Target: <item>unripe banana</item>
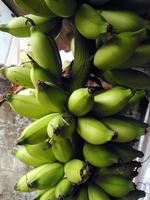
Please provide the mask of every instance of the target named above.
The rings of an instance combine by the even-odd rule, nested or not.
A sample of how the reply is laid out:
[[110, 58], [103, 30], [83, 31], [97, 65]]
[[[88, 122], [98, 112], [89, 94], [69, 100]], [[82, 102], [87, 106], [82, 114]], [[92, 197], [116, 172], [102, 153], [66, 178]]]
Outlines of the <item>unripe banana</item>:
[[41, 82], [56, 83], [55, 82], [51, 74], [47, 71], [39, 66], [37, 63], [33, 62], [32, 61], [30, 73], [30, 78], [32, 82], [32, 83], [36, 89], [37, 86], [38, 88], [38, 84], [41, 80]]
[[51, 38], [50, 37], [48, 38], [36, 25], [32, 25], [30, 29], [31, 35], [30, 39], [30, 43], [32, 51], [33, 56], [36, 62], [43, 68], [47, 70], [55, 77], [59, 79], [61, 74], [61, 61], [58, 49], [57, 48], [55, 41]]
[[57, 86], [52, 83], [39, 82], [35, 90], [36, 92], [36, 96], [40, 103], [43, 104], [43, 103], [47, 105], [47, 106], [51, 108], [56, 112], [63, 112], [65, 108], [65, 104], [67, 100], [67, 95], [64, 90]]
[[71, 137], [75, 129], [75, 119], [71, 116], [63, 114], [59, 114], [59, 115], [49, 121], [49, 123], [47, 129], [48, 136], [52, 139], [53, 139], [57, 140], [57, 136], [60, 136], [58, 135], [65, 137], [63, 138], [67, 138]]
[[55, 112], [54, 108], [52, 108], [44, 103], [41, 104], [37, 99], [33, 93], [31, 94], [25, 95], [27, 94], [22, 94], [23, 92], [20, 94], [11, 94], [7, 95], [7, 100], [12, 109], [17, 113], [22, 116], [24, 116], [33, 119], [38, 119], [42, 117], [51, 113]]
[[89, 117], [81, 117], [83, 118], [78, 118], [77, 125], [77, 131], [80, 136], [86, 141], [91, 144], [103, 144], [111, 140], [113, 137], [115, 133], [115, 132], [109, 129], [100, 121], [96, 119]]
[[134, 184], [130, 181], [121, 176], [113, 175], [109, 175], [111, 176], [101, 176], [95, 179], [96, 184], [100, 186], [104, 191], [113, 197], [122, 197], [129, 193], [129, 192], [134, 190]]
[[54, 31], [60, 22], [60, 19], [58, 18], [52, 18], [42, 17], [34, 15], [29, 14], [29, 15], [22, 16], [16, 17], [12, 19], [7, 23], [9, 24], [1, 24], [0, 27], [0, 31], [3, 31], [9, 33], [14, 36], [19, 37], [30, 37], [30, 27], [28, 23], [27, 22], [28, 17], [29, 19], [33, 20], [36, 25], [39, 26], [40, 30], [46, 33], [48, 32], [53, 35]]
[[62, 136], [57, 136], [53, 139], [52, 140], [52, 150], [56, 158], [59, 162], [65, 163], [72, 159], [73, 155], [73, 148], [72, 144], [69, 139], [67, 139]]
[[117, 113], [121, 111], [127, 104], [129, 100], [133, 95], [133, 93], [131, 89], [129, 89], [121, 87], [117, 86], [119, 87], [114, 87], [110, 89], [103, 91], [99, 93], [94, 96], [94, 104], [93, 111], [99, 116], [109, 116]]
[[120, 200], [137, 200], [146, 196], [146, 193], [144, 191], [138, 190], [137, 189], [135, 190], [130, 192], [125, 196], [121, 198], [117, 199]]
[[88, 195], [88, 190], [87, 186], [83, 184], [84, 185], [80, 186], [80, 188], [77, 194], [76, 194], [74, 199], [72, 200], [89, 200]]
[[73, 187], [72, 183], [66, 178], [62, 179], [57, 185], [55, 191], [55, 195], [57, 199], [63, 199], [61, 200], [66, 199], [67, 195], [68, 197], [69, 195], [70, 194]]
[[85, 37], [89, 39], [95, 39], [99, 37], [101, 35], [99, 34], [106, 33], [107, 31], [108, 23], [100, 16], [94, 8], [89, 5], [84, 3], [79, 8], [75, 16], [75, 24], [78, 31]]
[[109, 196], [98, 186], [95, 184], [89, 184], [88, 187], [88, 194], [89, 200], [110, 200]]
[[20, 62], [23, 67], [31, 69], [32, 63], [31, 59], [28, 57], [29, 56], [27, 55], [32, 53], [30, 51], [20, 50], [19, 54], [19, 58]]
[[65, 17], [72, 17], [70, 16], [74, 15], [75, 12], [77, 7], [77, 1], [75, 0], [56, 0], [58, 1], [52, 0], [45, 0], [46, 3], [50, 10], [58, 16]]
[[112, 148], [115, 152], [121, 161], [122, 162], [126, 163], [130, 162], [136, 158], [138, 157], [141, 158], [144, 156], [143, 152], [137, 150], [133, 148], [128, 145], [124, 144], [116, 144], [118, 145], [113, 145]]
[[106, 147], [108, 146], [100, 145], [93, 145], [86, 143], [85, 142], [83, 149], [83, 154], [85, 158], [85, 160], [86, 160], [91, 164], [97, 167], [106, 167], [118, 162], [118, 158], [115, 154], [111, 152], [111, 150]]
[[75, 90], [70, 96], [68, 101], [68, 105], [69, 111], [75, 115], [76, 116], [82, 116], [88, 113], [92, 108], [94, 104], [94, 100], [93, 96], [88, 90], [88, 88], [82, 88]]
[[96, 177], [100, 175], [118, 175], [122, 176], [126, 178], [130, 178], [137, 168], [141, 167], [141, 163], [136, 161], [133, 161], [129, 163], [115, 164], [111, 166], [107, 167], [97, 168], [95, 174]]
[[87, 164], [83, 161], [76, 159], [74, 159], [65, 164], [64, 168], [65, 174], [65, 175], [71, 183], [75, 184], [79, 184], [82, 183], [87, 180], [88, 176], [88, 168]]
[[48, 190], [45, 192], [39, 197], [34, 200], [57, 200], [57, 198], [55, 196], [55, 188], [51, 188], [53, 189]]
[[123, 32], [130, 32], [138, 31], [140, 29], [145, 27], [146, 21], [139, 16], [139, 15], [135, 13], [130, 11], [114, 10], [100, 10], [100, 14], [107, 22], [113, 26], [113, 30], [118, 33]]
[[125, 62], [118, 67], [120, 69], [130, 68], [135, 67], [141, 67], [141, 66], [146, 64], [150, 62], [150, 42], [148, 41], [144, 42], [143, 44], [139, 45], [139, 46], [131, 57]]
[[25, 147], [28, 153], [32, 156], [36, 158], [45, 164], [46, 163], [52, 163], [56, 161], [57, 160], [53, 153], [52, 149], [49, 145], [48, 142], [44, 142], [46, 141], [36, 144], [32, 145], [34, 144], [30, 145], [26, 144]]
[[28, 88], [34, 88], [34, 87], [31, 81], [30, 76], [30, 69], [28, 68], [24, 68], [21, 66], [11, 66], [9, 67], [5, 67], [0, 69], [0, 73], [8, 80], [12, 83]]
[[143, 124], [139, 122], [134, 120], [133, 118], [133, 120], [130, 118], [119, 119], [117, 118], [104, 118], [106, 119], [102, 119], [102, 122], [110, 129], [116, 132], [117, 137], [113, 139], [115, 140], [114, 141], [121, 143], [129, 142], [133, 140], [137, 137], [145, 134], [145, 129], [144, 124], [142, 125]]
[[124, 32], [119, 34], [114, 38], [110, 41], [109, 41], [98, 49], [94, 57], [94, 65], [99, 69], [104, 70], [108, 70], [116, 68], [127, 60], [128, 60], [131, 55], [132, 57], [132, 55], [138, 46], [143, 40], [148, 38], [148, 34], [146, 29], [144, 28], [134, 32]]
[[[21, 134], [18, 140], [18, 144], [22, 145], [23, 144], [34, 144], [39, 143], [43, 141], [48, 138], [47, 131], [47, 126], [50, 120], [57, 116], [58, 115], [60, 114], [57, 113], [54, 113], [47, 115], [37, 120], [25, 128]], [[33, 109], [30, 110], [33, 111]]]
[[63, 176], [64, 175], [63, 166], [59, 163], [54, 163], [50, 164], [46, 164], [35, 169], [33, 169], [33, 170], [22, 177], [17, 184], [15, 190], [25, 192], [32, 191], [36, 190], [41, 189], [39, 190], [48, 188], [49, 189], [54, 187]]
[[49, 16], [54, 17], [55, 15], [47, 6], [44, 0], [35, 0], [29, 1], [31, 0], [14, 0], [14, 1], [18, 7], [22, 9], [24, 11], [28, 13], [29, 13], [41, 16]]
[[28, 152], [25, 147], [24, 145], [23, 147], [19, 148], [14, 148], [12, 152], [16, 157], [18, 159], [22, 162], [28, 165], [34, 166], [36, 167], [44, 164], [47, 163], [42, 161], [44, 160], [40, 160], [35, 157], [34, 157], [28, 153]]
[[104, 73], [102, 74], [105, 80], [114, 85], [119, 85], [130, 88], [135, 89], [145, 89], [145, 90], [150, 88], [150, 76], [140, 71], [132, 69], [116, 69], [114, 70], [102, 72]]

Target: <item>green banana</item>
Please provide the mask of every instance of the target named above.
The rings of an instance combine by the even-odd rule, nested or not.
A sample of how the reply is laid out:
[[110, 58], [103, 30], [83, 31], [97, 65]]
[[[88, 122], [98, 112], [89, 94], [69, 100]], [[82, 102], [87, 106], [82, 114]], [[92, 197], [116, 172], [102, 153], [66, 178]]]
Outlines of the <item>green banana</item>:
[[122, 176], [126, 178], [128, 178], [132, 177], [132, 175], [136, 170], [137, 169], [140, 167], [141, 167], [141, 163], [136, 161], [133, 161], [129, 163], [115, 164], [111, 166], [107, 167], [97, 168], [95, 174], [95, 176], [104, 175], [118, 175]]
[[75, 0], [56, 0], [58, 1], [52, 0], [45, 0], [46, 3], [49, 8], [52, 12], [58, 16], [65, 17], [70, 17], [74, 15], [77, 7], [77, 1]]
[[100, 176], [95, 179], [96, 184], [102, 188], [105, 192], [113, 197], [122, 197], [129, 193], [129, 192], [134, 190], [134, 184], [130, 181], [121, 176], [113, 175], [109, 175], [107, 176]]
[[53, 139], [52, 137], [52, 150], [56, 158], [59, 162], [65, 163], [72, 159], [73, 157], [73, 148], [72, 144], [68, 138], [64, 138], [63, 136], [57, 136]]
[[76, 197], [72, 200], [89, 200], [88, 195], [88, 189], [86, 185], [82, 185], [79, 190], [75, 196]]
[[141, 17], [137, 14], [133, 12], [129, 11], [115, 10], [100, 10], [99, 12], [102, 17], [110, 24], [112, 25], [114, 31], [118, 33], [123, 32], [132, 32], [137, 31], [145, 26], [147, 22]]
[[140, 101], [146, 94], [144, 90], [137, 90], [134, 95], [130, 98], [123, 110], [123, 111], [128, 109], [133, 106], [137, 103], [140, 102]]
[[71, 182], [66, 178], [63, 179], [58, 183], [56, 187], [55, 192], [56, 199], [63, 199], [61, 200], [66, 199], [67, 195], [68, 197], [71, 192], [73, 187], [73, 186]]
[[70, 182], [74, 184], [80, 184], [87, 180], [88, 178], [88, 169], [89, 171], [87, 164], [83, 161], [78, 159], [74, 159], [65, 164], [64, 169], [65, 175]]
[[107, 32], [107, 28], [109, 24], [100, 16], [94, 8], [89, 5], [84, 3], [79, 8], [75, 16], [75, 24], [78, 31], [86, 38], [91, 39], [95, 39], [99, 37], [101, 33], [102, 34], [103, 34]]
[[57, 113], [53, 113], [48, 115], [47, 115], [35, 121], [26, 127], [21, 134], [18, 140], [18, 144], [20, 145], [27, 144], [34, 144], [39, 143], [46, 140], [48, 138], [47, 131], [47, 126], [50, 120], [57, 116], [59, 114]]
[[21, 161], [22, 162], [28, 165], [34, 166], [36, 167], [44, 164], [47, 163], [42, 161], [44, 160], [40, 160], [35, 157], [34, 157], [28, 153], [28, 152], [25, 147], [24, 145], [23, 147], [19, 148], [14, 148], [12, 152], [15, 156], [15, 157]]
[[47, 6], [44, 0], [31, 0], [33, 1], [27, 0], [14, 0], [14, 1], [19, 8], [28, 13], [29, 13], [41, 16], [49, 16], [54, 17], [55, 15]]
[[43, 103], [47, 105], [48, 107], [53, 108], [54, 111], [57, 112], [63, 112], [65, 108], [65, 104], [67, 100], [67, 95], [64, 90], [57, 86], [52, 83], [48, 83], [42, 82], [40, 81], [37, 86], [35, 90], [36, 92], [36, 96], [39, 101], [41, 104]]
[[109, 116], [117, 113], [121, 111], [127, 104], [130, 98], [132, 98], [133, 94], [132, 90], [130, 89], [125, 88], [117, 86], [110, 89], [100, 92], [94, 96], [94, 104], [93, 109], [94, 113], [95, 113], [99, 116]]
[[85, 158], [88, 162], [94, 166], [99, 167], [106, 167], [118, 162], [118, 158], [115, 154], [111, 152], [111, 149], [108, 149], [107, 146], [101, 145], [94, 145], [86, 143], [85, 142], [83, 149], [83, 154]]
[[89, 200], [110, 200], [109, 196], [98, 186], [95, 184], [89, 184], [88, 187], [88, 194]]
[[61, 61], [58, 49], [54, 40], [52, 37], [47, 37], [35, 24], [31, 26], [30, 31], [31, 34], [30, 39], [30, 43], [32, 51], [33, 56], [36, 62], [43, 68], [47, 70], [55, 77], [59, 79], [61, 75]]
[[125, 196], [121, 198], [117, 199], [120, 200], [139, 200], [137, 199], [141, 198], [145, 197], [146, 193], [144, 191], [138, 190], [137, 189], [135, 190], [130, 192]]
[[136, 49], [143, 40], [148, 38], [148, 32], [146, 28], [144, 28], [134, 32], [124, 32], [117, 35], [111, 40], [106, 43], [99, 48], [94, 56], [94, 65], [99, 69], [104, 70], [108, 70], [116, 68], [127, 60], [128, 60], [131, 55], [132, 57], [132, 55]]
[[135, 51], [133, 55], [125, 62], [118, 67], [120, 69], [130, 68], [135, 67], [141, 67], [141, 66], [146, 64], [150, 62], [150, 42], [148, 41], [145, 42], [140, 45], [139, 46]]
[[30, 76], [30, 69], [28, 68], [24, 68], [21, 66], [11, 66], [9, 67], [5, 67], [0, 69], [0, 73], [8, 80], [12, 83], [28, 88], [34, 88], [34, 87], [31, 81]]
[[19, 54], [19, 58], [20, 62], [23, 67], [31, 69], [32, 62], [30, 58], [27, 56], [32, 54], [30, 51], [20, 50]]
[[54, 155], [52, 149], [49, 145], [48, 142], [44, 142], [46, 141], [36, 144], [32, 145], [34, 144], [30, 145], [26, 144], [25, 147], [27, 152], [33, 157], [34, 157], [39, 160], [45, 164], [46, 163], [52, 163], [56, 161], [57, 160]]
[[58, 135], [59, 136], [63, 136], [65, 138], [70, 138], [72, 135], [75, 129], [75, 120], [72, 116], [65, 114], [59, 114], [59, 115], [49, 121], [47, 128], [47, 132], [49, 137], [52, 139], [53, 139], [57, 140], [57, 136], [58, 138], [59, 139]]
[[53, 163], [49, 164], [46, 164], [37, 168], [34, 169], [22, 177], [18, 182], [15, 188], [18, 192], [19, 191], [25, 192], [32, 191], [36, 190], [41, 189], [39, 190], [48, 188], [49, 189], [54, 187], [63, 176], [64, 174], [63, 166], [59, 163]]
[[150, 87], [150, 76], [140, 71], [131, 69], [117, 69], [109, 71], [111, 70], [109, 70], [104, 72], [103, 73], [102, 75], [105, 80], [114, 85], [120, 85], [126, 87], [128, 87], [134, 89], [149, 89]]
[[145, 128], [146, 128], [145, 125], [133, 119], [133, 120], [130, 118], [119, 119], [117, 118], [105, 118], [101, 120], [108, 128], [116, 132], [117, 137], [112, 140], [121, 143], [129, 142], [135, 139], [136, 137], [144, 135], [146, 131]]
[[91, 144], [103, 144], [111, 140], [113, 137], [115, 133], [115, 132], [109, 129], [100, 121], [96, 119], [89, 117], [81, 117], [83, 118], [78, 118], [77, 123], [77, 131], [80, 136], [86, 141]]
[[75, 90], [70, 96], [68, 102], [68, 107], [69, 111], [75, 115], [76, 116], [82, 116], [88, 113], [92, 108], [94, 104], [94, 99], [93, 95], [89, 92], [88, 88], [82, 88]]
[[48, 190], [41, 195], [37, 198], [34, 200], [57, 200], [57, 198], [55, 196], [55, 188], [51, 188], [53, 189]]
[[42, 82], [55, 83], [55, 81], [50, 73], [44, 69], [39, 66], [36, 62], [32, 62], [31, 67], [30, 74], [30, 78], [32, 82], [32, 83], [36, 89], [36, 86], [37, 88], [39, 82], [41, 81]]
[[113, 150], [119, 158], [121, 162], [127, 163], [132, 161], [133, 160], [138, 157], [138, 158], [142, 158], [144, 156], [143, 152], [137, 150], [126, 144], [116, 144], [118, 145], [114, 144], [116, 145], [112, 145], [112, 148]]
[[30, 25], [27, 23], [27, 19], [29, 19], [33, 20], [36, 25], [39, 26], [40, 30], [47, 33], [47, 32], [53, 35], [54, 31], [60, 22], [60, 19], [58, 18], [50, 18], [33, 15], [30, 14], [28, 15], [16, 17], [12, 19], [7, 23], [9, 24], [1, 24], [0, 27], [0, 31], [6, 32], [9, 33], [14, 36], [19, 37], [30, 37]]
[[26, 95], [26, 91], [21, 92], [23, 93], [13, 94], [8, 94], [6, 98], [8, 103], [9, 103], [10, 107], [17, 113], [22, 116], [24, 116], [33, 119], [38, 119], [44, 116], [55, 112], [54, 108], [51, 108], [45, 104], [44, 103], [42, 104], [37, 100], [34, 94], [30, 91], [29, 92], [31, 93]]

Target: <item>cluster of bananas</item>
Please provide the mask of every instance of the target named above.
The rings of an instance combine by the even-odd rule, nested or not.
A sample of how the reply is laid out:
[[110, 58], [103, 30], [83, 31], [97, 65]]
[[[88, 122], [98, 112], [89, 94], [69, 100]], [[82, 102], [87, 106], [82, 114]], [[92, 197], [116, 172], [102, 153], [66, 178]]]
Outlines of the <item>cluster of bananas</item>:
[[[22, 86], [22, 90], [16, 93], [9, 93], [6, 97], [7, 101], [15, 112], [34, 121], [24, 129], [17, 142], [18, 146], [13, 151], [14, 155], [21, 161], [34, 167], [18, 181], [15, 187], [16, 191], [29, 192], [38, 190], [38, 195], [36, 199], [45, 200], [134, 200], [145, 196], [145, 192], [136, 189], [133, 179], [138, 173], [138, 169], [142, 165], [134, 159], [143, 157], [143, 153], [133, 147], [138, 137], [145, 134], [147, 125], [141, 122], [123, 115], [124, 111], [141, 100], [145, 95], [145, 90], [150, 89], [150, 76], [136, 69], [130, 69], [141, 67], [150, 62], [150, 47], [149, 36], [150, 24], [146, 17], [146, 13], [150, 8], [150, 2], [146, 0], [141, 1], [135, 0], [92, 0], [85, 1], [65, 0], [15, 0], [16, 4], [23, 10], [29, 14], [12, 19], [8, 24], [0, 25], [0, 30], [7, 32], [18, 37], [30, 37], [31, 52], [21, 52], [20, 57], [22, 61], [21, 66], [12, 66], [0, 69], [1, 73], [13, 84]], [[62, 64], [55, 40], [60, 31], [63, 18], [68, 18], [72, 24], [74, 35], [73, 49], [74, 55], [74, 62], [62, 74]], [[112, 84], [112, 88], [106, 89], [100, 85], [102, 79]]]

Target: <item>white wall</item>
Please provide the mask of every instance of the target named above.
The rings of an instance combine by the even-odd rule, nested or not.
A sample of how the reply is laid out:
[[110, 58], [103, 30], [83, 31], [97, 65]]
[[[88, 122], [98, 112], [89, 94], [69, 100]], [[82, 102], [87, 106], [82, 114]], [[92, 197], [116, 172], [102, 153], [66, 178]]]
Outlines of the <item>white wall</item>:
[[[10, 35], [11, 34], [5, 33], [0, 31], [0, 64], [10, 65], [14, 64], [18, 64], [19, 60], [19, 39]], [[1, 1], [0, 2], [0, 24], [4, 24], [9, 22], [12, 19], [11, 12], [5, 4]]]

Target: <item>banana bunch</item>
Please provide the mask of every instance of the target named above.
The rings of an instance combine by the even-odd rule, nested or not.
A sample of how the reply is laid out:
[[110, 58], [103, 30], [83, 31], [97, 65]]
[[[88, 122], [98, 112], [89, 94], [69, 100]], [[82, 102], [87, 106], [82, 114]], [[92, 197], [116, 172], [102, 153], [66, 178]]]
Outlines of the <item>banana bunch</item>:
[[[138, 169], [143, 165], [135, 160], [145, 155], [133, 146], [139, 137], [146, 134], [147, 125], [139, 120], [123, 116], [124, 112], [140, 101], [146, 94], [150, 87], [150, 76], [138, 69], [150, 63], [150, 23], [145, 16], [150, 9], [150, 4], [145, 0], [141, 3], [137, 0], [126, 0], [121, 1], [115, 0], [56, 0], [15, 0], [16, 4], [28, 14], [15, 18], [6, 25], [0, 25], [0, 30], [7, 32], [18, 37], [29, 37], [31, 52], [20, 52], [20, 65], [0, 69], [0, 73], [15, 86], [21, 86], [22, 90], [13, 92], [9, 91], [5, 96], [6, 100], [14, 111], [20, 115], [27, 117], [33, 120], [21, 133], [17, 141], [17, 145], [12, 152], [20, 161], [34, 168], [17, 181], [15, 189], [21, 192], [28, 192], [37, 191], [36, 199], [43, 200], [136, 200], [145, 196], [145, 192], [137, 189], [132, 179], [138, 175]], [[60, 56], [55, 40], [56, 36], [60, 33], [61, 23], [64, 18], [68, 18], [72, 25], [74, 37], [74, 60], [64, 73]], [[112, 85], [108, 88], [103, 85], [103, 79]], [[143, 11], [139, 12], [141, 7]]]

